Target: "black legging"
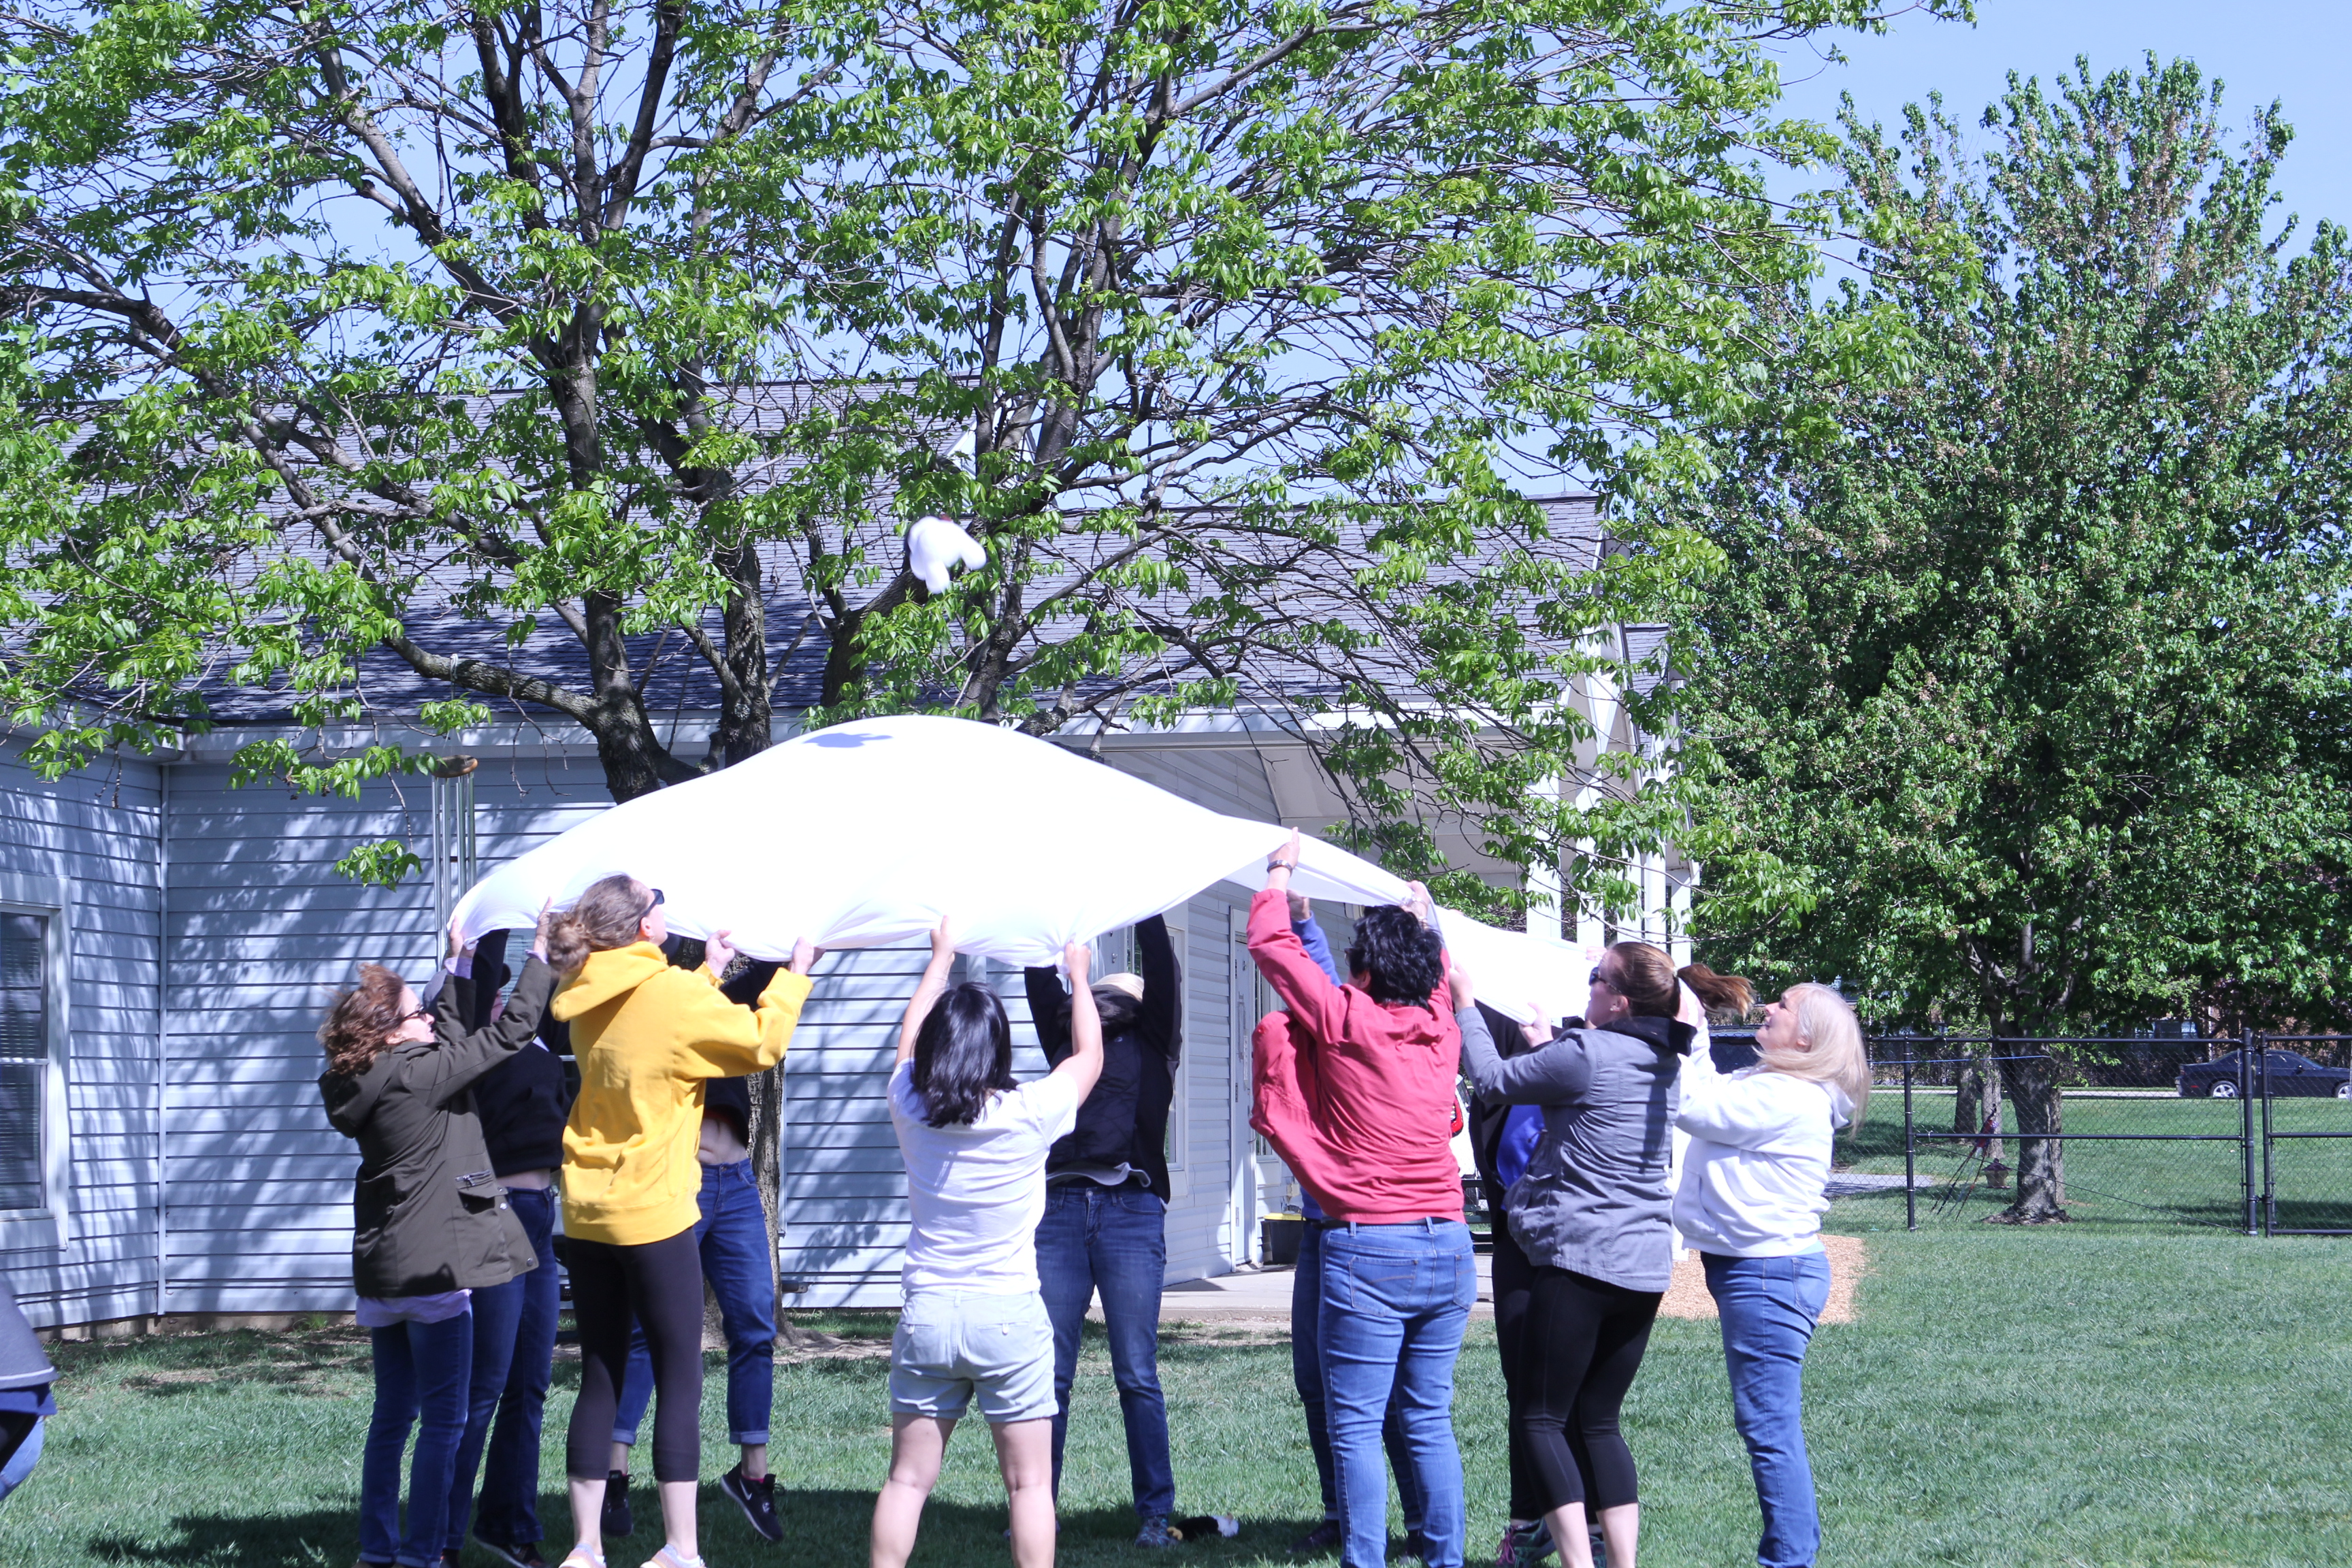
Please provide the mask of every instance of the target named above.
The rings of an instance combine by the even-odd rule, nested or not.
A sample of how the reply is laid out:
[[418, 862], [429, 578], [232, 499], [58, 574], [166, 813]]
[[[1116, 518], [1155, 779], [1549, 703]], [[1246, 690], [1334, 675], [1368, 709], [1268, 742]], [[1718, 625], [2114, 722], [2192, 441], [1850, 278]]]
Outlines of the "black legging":
[[604, 1479], [608, 1472], [618, 1395], [628, 1357], [633, 1322], [643, 1322], [652, 1357], [656, 1399], [651, 1452], [657, 1483], [698, 1480], [704, 1279], [692, 1228], [660, 1241], [629, 1247], [570, 1239], [565, 1252], [582, 1353], [580, 1387], [568, 1430], [567, 1471], [573, 1479]]
[[1522, 1342], [1517, 1421], [1541, 1514], [1580, 1501], [1592, 1513], [1637, 1501], [1636, 1468], [1620, 1429], [1620, 1407], [1637, 1373], [1662, 1294], [1631, 1290], [1568, 1270], [1538, 1265], [1533, 1276]]
[[1535, 1268], [1512, 1236], [1506, 1219], [1499, 1214], [1492, 1228], [1492, 1286], [1496, 1325], [1508, 1412], [1509, 1517], [1523, 1521], [1538, 1519], [1544, 1513], [1519, 1415], [1525, 1364], [1525, 1332]]

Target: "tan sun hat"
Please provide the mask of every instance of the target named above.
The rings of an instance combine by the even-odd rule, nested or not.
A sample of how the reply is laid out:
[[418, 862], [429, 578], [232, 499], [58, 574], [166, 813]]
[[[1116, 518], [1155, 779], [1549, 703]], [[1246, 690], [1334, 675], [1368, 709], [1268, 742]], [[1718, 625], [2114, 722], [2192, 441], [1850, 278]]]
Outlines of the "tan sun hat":
[[1096, 985], [1114, 989], [1139, 1003], [1143, 998], [1145, 984], [1141, 975], [1129, 972], [1121, 972], [1104, 976], [1095, 983]]

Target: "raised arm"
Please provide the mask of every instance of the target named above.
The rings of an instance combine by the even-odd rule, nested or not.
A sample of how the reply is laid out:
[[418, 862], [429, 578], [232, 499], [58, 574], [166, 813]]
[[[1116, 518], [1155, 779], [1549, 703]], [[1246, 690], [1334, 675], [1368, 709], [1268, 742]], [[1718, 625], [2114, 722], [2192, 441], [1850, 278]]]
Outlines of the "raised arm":
[[1309, 956], [1289, 921], [1288, 879], [1299, 858], [1301, 837], [1294, 830], [1289, 841], [1269, 857], [1266, 886], [1255, 897], [1248, 915], [1247, 942], [1252, 957], [1277, 994], [1315, 1040], [1333, 1040], [1343, 1031], [1347, 1003], [1345, 991]]
[[1321, 968], [1335, 987], [1344, 984], [1346, 977], [1340, 973], [1325, 933], [1313, 915], [1311, 902], [1307, 897], [1294, 891], [1287, 891], [1287, 900], [1291, 927], [1307, 955]]
[[1049, 1064], [1059, 1065], [1070, 1048], [1066, 1014], [1070, 999], [1056, 970], [1050, 966], [1032, 966], [1024, 968], [1024, 989], [1037, 1037]]
[[1100, 1078], [1104, 1058], [1100, 1019], [1088, 979], [1089, 952], [1084, 943], [1070, 943], [1065, 948], [1065, 964], [1069, 973], [1071, 995], [1070, 1055], [1054, 1069], [1054, 1077], [1066, 1079], [1082, 1103]]
[[1579, 1036], [1565, 1036], [1522, 1055], [1505, 1059], [1496, 1046], [1485, 1018], [1477, 1008], [1469, 978], [1457, 967], [1449, 973], [1449, 985], [1462, 1038], [1461, 1071], [1486, 1101], [1507, 1104], [1557, 1104], [1575, 1100], [1590, 1090], [1590, 1062]]
[[691, 1078], [724, 1078], [767, 1070], [782, 1059], [814, 984], [809, 972], [824, 952], [804, 941], [797, 942], [789, 965], [773, 975], [760, 994], [755, 1010], [748, 1013], [720, 990], [719, 973], [734, 955], [724, 931], [708, 939], [707, 954], [717, 963], [697, 969], [678, 989], [678, 1030], [686, 1042], [683, 1075]]
[[464, 1026], [473, 1014], [472, 948], [459, 948], [453, 931], [450, 943], [460, 970], [446, 983], [436, 1003], [434, 1022], [436, 1048], [428, 1065], [424, 1090], [435, 1105], [446, 1104], [531, 1041], [556, 985], [556, 976], [545, 961], [546, 931], [552, 906], [543, 906], [526, 964], [499, 1018], [471, 1031]]
[[918, 1036], [933, 1005], [944, 993], [956, 954], [949, 920], [943, 918], [931, 934], [932, 953], [904, 1014], [895, 1062], [903, 1063], [913, 1058]]
[[1137, 1013], [1137, 1027], [1147, 1042], [1172, 1062], [1178, 1056], [1181, 1018], [1181, 973], [1164, 916], [1154, 914], [1134, 926], [1139, 972], [1145, 989]]

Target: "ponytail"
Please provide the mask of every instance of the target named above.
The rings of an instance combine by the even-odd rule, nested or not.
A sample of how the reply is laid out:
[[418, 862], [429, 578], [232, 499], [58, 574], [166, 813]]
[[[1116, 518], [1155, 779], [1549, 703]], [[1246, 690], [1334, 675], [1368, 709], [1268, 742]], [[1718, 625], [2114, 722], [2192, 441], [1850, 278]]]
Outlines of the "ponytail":
[[1750, 982], [1744, 977], [1718, 974], [1704, 963], [1695, 963], [1681, 969], [1679, 978], [1696, 994], [1704, 1007], [1711, 1012], [1718, 1010], [1746, 1014], [1753, 1005], [1754, 995]]
[[548, 927], [548, 957], [551, 967], [566, 977], [575, 974], [593, 952], [625, 947], [637, 940], [649, 907], [647, 889], [628, 875], [606, 876], [591, 886], [572, 907], [552, 917]]

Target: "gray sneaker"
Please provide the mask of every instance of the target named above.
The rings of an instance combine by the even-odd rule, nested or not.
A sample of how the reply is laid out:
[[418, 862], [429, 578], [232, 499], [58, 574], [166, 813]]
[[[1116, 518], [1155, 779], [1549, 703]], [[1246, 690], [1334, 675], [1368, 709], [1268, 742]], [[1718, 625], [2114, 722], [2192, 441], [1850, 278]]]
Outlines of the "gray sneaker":
[[1146, 1517], [1134, 1543], [1139, 1548], [1160, 1549], [1176, 1545], [1181, 1538], [1171, 1531], [1168, 1516], [1163, 1514]]

